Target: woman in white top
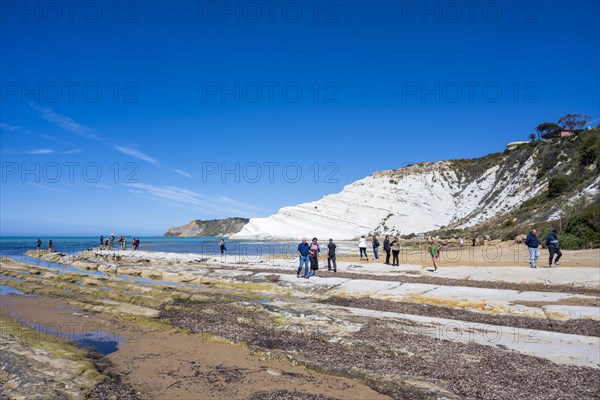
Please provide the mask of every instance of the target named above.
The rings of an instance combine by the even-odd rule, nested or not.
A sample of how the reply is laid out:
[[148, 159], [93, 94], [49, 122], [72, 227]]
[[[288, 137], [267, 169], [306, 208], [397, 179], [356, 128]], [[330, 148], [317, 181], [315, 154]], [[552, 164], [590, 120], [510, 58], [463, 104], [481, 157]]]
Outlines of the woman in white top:
[[367, 250], [366, 252], [367, 246], [366, 239], [364, 235], [363, 234], [359, 240], [359, 245], [360, 257], [361, 261], [363, 258], [363, 254], [364, 252], [364, 256], [368, 262]]

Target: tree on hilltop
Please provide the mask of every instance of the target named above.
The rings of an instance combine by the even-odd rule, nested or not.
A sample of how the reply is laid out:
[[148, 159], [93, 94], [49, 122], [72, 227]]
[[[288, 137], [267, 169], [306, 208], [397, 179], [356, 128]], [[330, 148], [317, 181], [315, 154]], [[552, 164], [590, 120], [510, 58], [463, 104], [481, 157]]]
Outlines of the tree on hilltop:
[[588, 121], [592, 118], [586, 115], [580, 114], [568, 114], [558, 119], [558, 124], [565, 129], [572, 130], [570, 131], [575, 131], [583, 129]]
[[539, 124], [535, 129], [538, 135], [538, 140], [542, 139], [540, 138], [549, 139], [559, 137], [562, 128], [558, 124], [549, 122], [544, 122], [546, 123]]

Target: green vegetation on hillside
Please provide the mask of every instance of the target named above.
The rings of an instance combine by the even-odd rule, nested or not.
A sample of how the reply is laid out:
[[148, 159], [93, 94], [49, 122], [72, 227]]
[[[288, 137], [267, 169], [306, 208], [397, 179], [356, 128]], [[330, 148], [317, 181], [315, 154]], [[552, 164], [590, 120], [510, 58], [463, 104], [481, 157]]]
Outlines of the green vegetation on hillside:
[[[463, 230], [449, 226], [427, 234], [448, 237], [488, 235], [494, 239], [513, 240], [519, 235], [525, 234], [534, 227], [544, 236], [554, 228], [561, 230], [559, 238], [566, 249], [600, 247], [600, 204], [598, 199], [592, 204], [586, 204], [584, 198], [578, 195], [600, 175], [600, 131], [597, 127], [593, 129], [581, 131], [570, 137], [540, 140], [523, 144], [513, 150], [488, 155], [479, 159], [453, 161], [454, 166], [467, 171], [471, 169], [476, 172], [469, 174], [475, 177], [481, 172], [494, 165], [523, 165], [530, 157], [535, 158], [531, 174], [535, 174], [536, 184], [545, 185], [545, 189], [510, 212], [491, 219], [474, 227]], [[560, 211], [560, 218], [548, 221], [557, 211]]]

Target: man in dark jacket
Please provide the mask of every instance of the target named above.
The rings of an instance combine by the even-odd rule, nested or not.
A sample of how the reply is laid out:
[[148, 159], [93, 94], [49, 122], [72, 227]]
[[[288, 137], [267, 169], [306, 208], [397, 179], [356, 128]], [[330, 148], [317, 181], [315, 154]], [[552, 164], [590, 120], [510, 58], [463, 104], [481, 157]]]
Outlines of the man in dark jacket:
[[389, 238], [389, 236], [385, 236], [385, 239], [383, 243], [384, 250], [386, 253], [386, 259], [385, 264], [388, 265], [389, 265], [391, 249], [391, 244]]
[[300, 263], [297, 272], [297, 276], [299, 279], [304, 264], [304, 278], [309, 279], [309, 245], [307, 241], [306, 237], [302, 237], [302, 242], [298, 246], [297, 251], [299, 258]]
[[[552, 268], [553, 265], [558, 266], [560, 265], [558, 261], [562, 257], [562, 253], [559, 247], [559, 242], [557, 237], [558, 231], [554, 228], [551, 233], [547, 235], [546, 241], [546, 245], [549, 251], [549, 268]], [[554, 254], [556, 254], [556, 258], [553, 263]]]
[[540, 255], [539, 250], [539, 242], [537, 236], [537, 232], [534, 228], [527, 236], [524, 242], [528, 246], [528, 250], [530, 255], [530, 268], [536, 268], [536, 263]]
[[328, 259], [327, 257], [328, 263], [328, 271], [331, 271], [331, 263], [333, 263], [333, 271], [337, 273], [336, 256], [336, 247], [337, 247], [333, 241], [334, 240], [330, 238], [327, 246], [328, 248]]

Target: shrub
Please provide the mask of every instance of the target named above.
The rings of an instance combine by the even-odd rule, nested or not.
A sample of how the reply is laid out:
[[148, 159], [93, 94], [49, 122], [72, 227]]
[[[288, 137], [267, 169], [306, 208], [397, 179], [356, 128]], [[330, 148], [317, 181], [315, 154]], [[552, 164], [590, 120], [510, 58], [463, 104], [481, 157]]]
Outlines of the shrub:
[[566, 176], [562, 175], [556, 175], [549, 180], [547, 195], [548, 198], [555, 198], [559, 196], [563, 193], [567, 191], [569, 187], [569, 181]]
[[569, 219], [565, 227], [565, 234], [572, 235], [579, 239], [580, 247], [592, 247], [592, 248], [600, 246], [600, 202], [596, 202], [596, 203], [586, 208]]
[[583, 240], [579, 237], [575, 235], [571, 234], [564, 234], [558, 236], [559, 241], [561, 249], [571, 250], [575, 250], [580, 249], [583, 245]]

